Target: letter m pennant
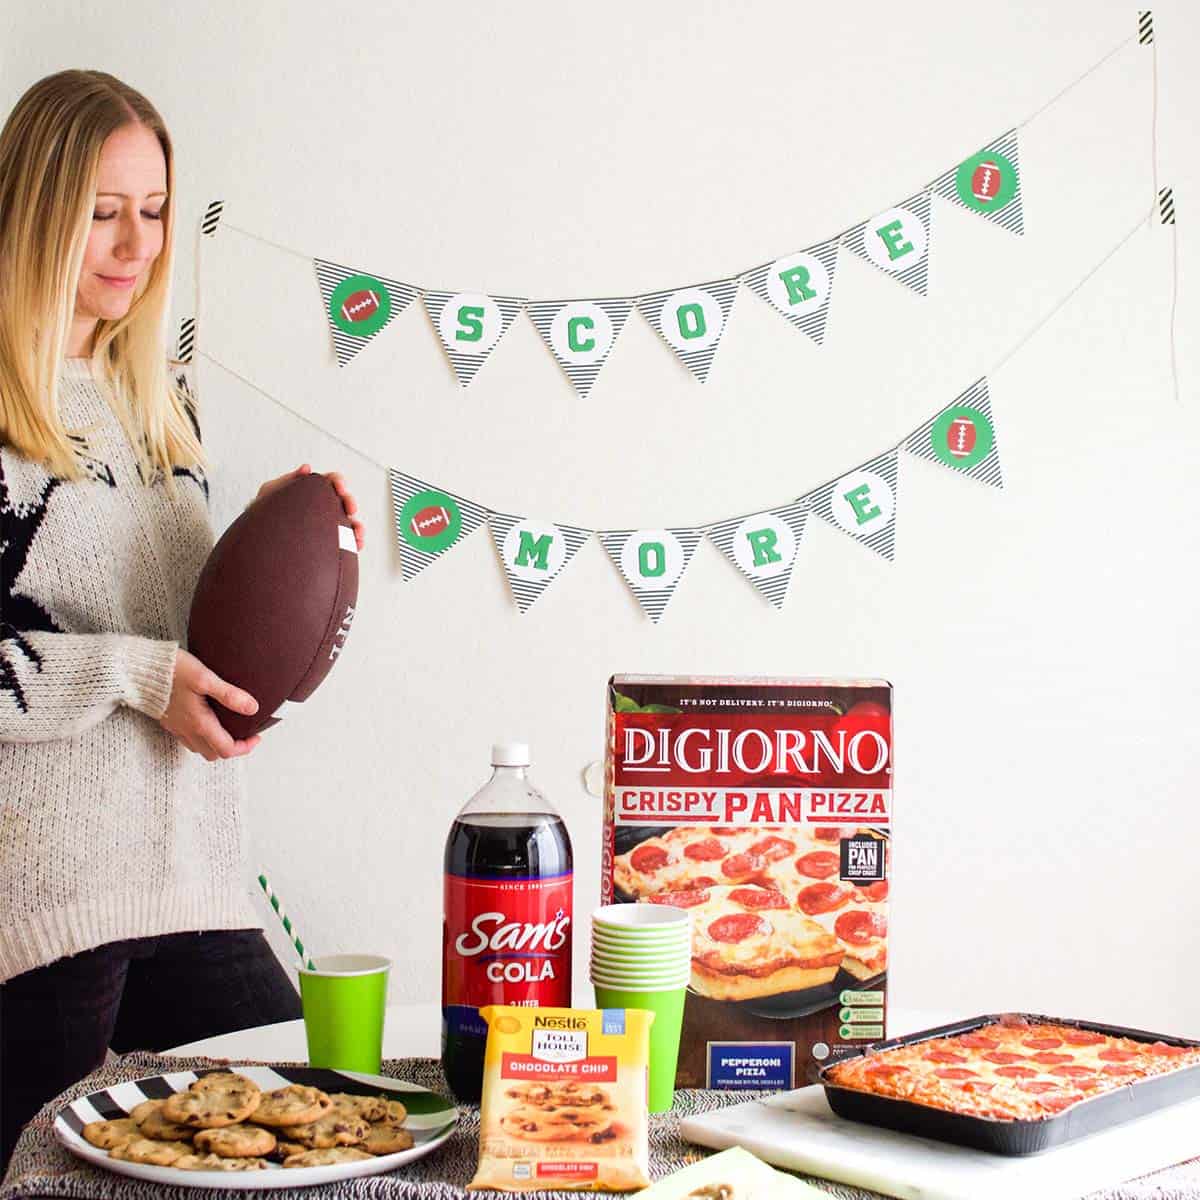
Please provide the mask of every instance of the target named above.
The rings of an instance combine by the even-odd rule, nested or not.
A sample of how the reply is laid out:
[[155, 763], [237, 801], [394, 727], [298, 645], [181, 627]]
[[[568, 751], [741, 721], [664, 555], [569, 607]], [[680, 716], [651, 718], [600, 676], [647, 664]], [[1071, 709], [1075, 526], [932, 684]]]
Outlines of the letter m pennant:
[[489, 511], [488, 520], [496, 550], [500, 558], [515, 601], [521, 613], [525, 613], [559, 575], [591, 535], [591, 531], [582, 528]]

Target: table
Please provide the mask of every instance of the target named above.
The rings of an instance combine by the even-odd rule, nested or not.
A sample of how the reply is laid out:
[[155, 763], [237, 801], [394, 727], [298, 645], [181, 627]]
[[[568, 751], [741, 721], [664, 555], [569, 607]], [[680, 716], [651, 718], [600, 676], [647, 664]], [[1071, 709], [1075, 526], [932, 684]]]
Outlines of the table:
[[[240, 1031], [177, 1046], [162, 1052], [169, 1055], [259, 1059], [270, 1061], [304, 1061], [308, 1056], [302, 1020], [295, 1020]], [[385, 1013], [383, 1058], [436, 1057], [440, 1055], [440, 1004], [436, 1002], [420, 1002], [388, 1006]], [[894, 1036], [937, 1025], [953, 1018], [933, 1011], [892, 1007], [889, 1011], [888, 1034]]]

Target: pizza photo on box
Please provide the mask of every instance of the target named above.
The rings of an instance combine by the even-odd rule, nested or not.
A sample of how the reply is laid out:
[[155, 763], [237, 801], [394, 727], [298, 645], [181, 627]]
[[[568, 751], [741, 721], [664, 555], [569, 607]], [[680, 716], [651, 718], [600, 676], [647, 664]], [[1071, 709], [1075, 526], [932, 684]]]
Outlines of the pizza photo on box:
[[713, 999], [746, 1001], [766, 1014], [794, 1015], [829, 1002], [829, 997], [855, 982], [877, 983], [887, 967], [887, 878], [873, 882], [841, 881], [841, 842], [848, 837], [878, 842], [886, 865], [886, 839], [881, 830], [836, 826], [680, 826], [637, 842], [630, 850], [615, 857], [613, 873], [616, 898], [673, 905], [693, 911], [692, 990]]

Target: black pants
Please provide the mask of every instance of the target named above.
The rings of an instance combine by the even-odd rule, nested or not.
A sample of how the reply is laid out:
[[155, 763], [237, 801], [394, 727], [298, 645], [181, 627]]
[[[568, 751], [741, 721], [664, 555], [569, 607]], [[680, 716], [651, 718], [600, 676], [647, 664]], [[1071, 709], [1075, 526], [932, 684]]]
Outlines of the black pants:
[[0, 987], [0, 1178], [22, 1127], [48, 1101], [101, 1064], [109, 1047], [119, 1054], [139, 1049], [156, 1051], [245, 1028], [300, 1018], [300, 998], [259, 929], [181, 933], [120, 941], [56, 961], [10, 979]]

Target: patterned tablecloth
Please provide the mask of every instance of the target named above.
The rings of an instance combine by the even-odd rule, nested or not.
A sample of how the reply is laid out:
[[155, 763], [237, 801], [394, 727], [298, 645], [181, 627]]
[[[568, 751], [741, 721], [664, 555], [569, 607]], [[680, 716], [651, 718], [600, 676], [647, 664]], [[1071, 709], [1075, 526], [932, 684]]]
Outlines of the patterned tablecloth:
[[[229, 1065], [225, 1059], [165, 1057], [139, 1051], [106, 1064], [47, 1105], [23, 1132], [0, 1188], [0, 1200], [23, 1200], [44, 1197], [62, 1197], [74, 1200], [228, 1200], [228, 1191], [161, 1186], [99, 1169], [71, 1155], [56, 1139], [52, 1130], [53, 1116], [65, 1102], [124, 1081], [167, 1072]], [[391, 1174], [354, 1179], [318, 1188], [284, 1189], [269, 1193], [273, 1200], [314, 1200], [318, 1196], [349, 1200], [368, 1197], [385, 1200], [461, 1200], [485, 1194], [464, 1192], [476, 1166], [479, 1114], [474, 1107], [463, 1107], [456, 1133], [439, 1149]], [[655, 1180], [703, 1157], [707, 1151], [681, 1139], [678, 1119], [743, 1101], [750, 1095], [685, 1089], [677, 1093], [673, 1112], [650, 1118], [651, 1173]], [[1200, 1158], [1092, 1196], [1087, 1200], [1200, 1200]], [[386, 1060], [381, 1073], [449, 1094], [438, 1063], [430, 1059]], [[818, 1178], [807, 1181], [840, 1200], [879, 1200], [876, 1194]], [[550, 1200], [577, 1200], [581, 1193], [538, 1193]]]

